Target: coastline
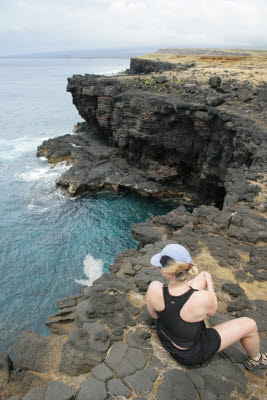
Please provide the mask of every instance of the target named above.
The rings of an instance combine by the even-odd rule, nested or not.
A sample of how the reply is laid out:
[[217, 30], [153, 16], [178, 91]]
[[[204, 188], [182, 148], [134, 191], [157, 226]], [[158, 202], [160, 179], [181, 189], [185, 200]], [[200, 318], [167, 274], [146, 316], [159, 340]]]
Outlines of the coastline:
[[[78, 297], [59, 301], [60, 312], [48, 322], [54, 335], [47, 339], [32, 333], [24, 333], [16, 344], [16, 356], [13, 368], [13, 378], [8, 387], [15, 393], [13, 382], [17, 382], [18, 393], [25, 393], [32, 386], [46, 386], [50, 380], [59, 380], [78, 390], [75, 398], [82, 399], [94, 388], [107, 396], [109, 392], [116, 396], [123, 395], [129, 398], [129, 387], [134, 388], [135, 393], [150, 391], [160, 400], [164, 398], [164, 388], [169, 389], [177, 381], [181, 385], [189, 398], [195, 398], [197, 392], [207, 396], [211, 393], [218, 398], [223, 393], [230, 396], [236, 390], [240, 395], [253, 390], [251, 373], [245, 374], [241, 362], [243, 356], [238, 345], [193, 372], [183, 370], [163, 352], [164, 361], [144, 305], [143, 295], [150, 281], [161, 277], [149, 263], [150, 256], [172, 240], [188, 246], [198, 264], [214, 274], [220, 302], [219, 312], [209, 323], [217, 323], [236, 316], [253, 316], [259, 324], [264, 342], [266, 329], [266, 296], [262, 284], [266, 279], [264, 263], [266, 225], [263, 187], [265, 161], [263, 155], [265, 145], [261, 115], [263, 88], [251, 89], [242, 86], [221, 94], [222, 83], [218, 79], [206, 80], [204, 87], [194, 82], [177, 83], [173, 77], [166, 79], [166, 71], [160, 71], [152, 83], [150, 77], [122, 77], [106, 78], [77, 76], [69, 79], [68, 89], [73, 95], [75, 105], [93, 133], [91, 138], [87, 131], [80, 133], [70, 142], [66, 134], [62, 149], [55, 139], [45, 142], [38, 150], [39, 157], [45, 155], [54, 163], [70, 157], [76, 177], [82, 170], [78, 164], [89, 158], [88, 170], [96, 169], [86, 182], [73, 181], [73, 170], [64, 174], [56, 183], [71, 192], [76, 193], [79, 185], [86, 190], [105, 188], [132, 187], [141, 193], [160, 195], [175, 185], [175, 193], [182, 194], [200, 206], [190, 213], [181, 206], [164, 216], [152, 218], [133, 227], [133, 235], [141, 244], [138, 250], [126, 250], [117, 256], [109, 274], [105, 274]], [[153, 159], [153, 153], [147, 163], [138, 140], [153, 145], [147, 136], [151, 130], [146, 121], [157, 113], [166, 124], [175, 112], [189, 129], [185, 134], [190, 136], [192, 129], [201, 139], [198, 144], [200, 148], [205, 141], [210, 132], [216, 137], [234, 137], [237, 143], [215, 140], [207, 154], [205, 170], [192, 171], [185, 184], [174, 160], [170, 166], [165, 159]], [[218, 173], [212, 163], [218, 156], [216, 146], [236, 154], [234, 160], [227, 160]], [[219, 190], [221, 211], [212, 204], [216, 204], [216, 178], [224, 185], [225, 194]], [[126, 136], [120, 129], [128, 118], [136, 124]], [[139, 158], [138, 168], [134, 169], [133, 164], [137, 162], [127, 154], [130, 144]], [[187, 74], [196, 67], [180, 64], [177, 74]], [[118, 101], [125, 116], [116, 119], [114, 107]], [[201, 197], [201, 187], [204, 183], [211, 193], [207, 199]], [[163, 144], [172, 153], [176, 147], [172, 145], [173, 136]], [[144, 137], [136, 127], [137, 118], [146, 130]], [[153, 68], [149, 62], [139, 62], [139, 67]], [[126, 112], [131, 101], [136, 114]], [[36, 356], [30, 362], [26, 346]], [[263, 374], [260, 374], [259, 386], [263, 388]], [[100, 143], [96, 138], [100, 128], [102, 135]], [[227, 98], [235, 91], [237, 100]], [[247, 152], [251, 154], [251, 164], [245, 157]], [[180, 158], [184, 158], [188, 153], [187, 147]], [[11, 379], [10, 364], [7, 376]], [[140, 104], [145, 104], [144, 109], [140, 110]], [[120, 171], [119, 178], [113, 171]], [[82, 146], [80, 151], [73, 145]], [[193, 98], [199, 101], [192, 105]], [[186, 185], [190, 181], [191, 191]], [[122, 392], [115, 394], [119, 387]], [[167, 86], [168, 81], [175, 86]], [[170, 98], [170, 94], [180, 98]], [[255, 298], [249, 297], [253, 291]], [[217, 384], [211, 384], [212, 378]], [[146, 383], [141, 379], [146, 376]], [[178, 164], [184, 173], [185, 169]]]

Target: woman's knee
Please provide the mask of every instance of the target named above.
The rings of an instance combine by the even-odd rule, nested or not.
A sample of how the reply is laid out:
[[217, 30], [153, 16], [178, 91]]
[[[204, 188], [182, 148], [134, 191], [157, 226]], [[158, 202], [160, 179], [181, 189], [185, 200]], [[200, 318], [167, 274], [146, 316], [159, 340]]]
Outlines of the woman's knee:
[[241, 317], [243, 318], [246, 325], [248, 329], [252, 332], [257, 332], [258, 328], [257, 327], [256, 321], [254, 319], [247, 317]]

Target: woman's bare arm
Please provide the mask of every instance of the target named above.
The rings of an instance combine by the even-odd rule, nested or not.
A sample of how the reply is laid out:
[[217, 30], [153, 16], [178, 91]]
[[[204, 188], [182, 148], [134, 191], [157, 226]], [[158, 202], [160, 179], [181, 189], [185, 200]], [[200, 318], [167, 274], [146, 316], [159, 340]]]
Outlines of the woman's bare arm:
[[216, 313], [217, 307], [217, 298], [213, 285], [212, 277], [211, 274], [205, 271], [205, 275], [207, 284], [207, 290], [209, 294], [210, 299], [209, 306], [209, 311], [206, 313], [210, 316], [214, 315]]
[[158, 316], [156, 312], [155, 306], [158, 303], [159, 291], [162, 290], [162, 283], [157, 281], [152, 281], [154, 282], [151, 282], [147, 290], [146, 297], [146, 303], [148, 311], [152, 318], [157, 319], [158, 319]]

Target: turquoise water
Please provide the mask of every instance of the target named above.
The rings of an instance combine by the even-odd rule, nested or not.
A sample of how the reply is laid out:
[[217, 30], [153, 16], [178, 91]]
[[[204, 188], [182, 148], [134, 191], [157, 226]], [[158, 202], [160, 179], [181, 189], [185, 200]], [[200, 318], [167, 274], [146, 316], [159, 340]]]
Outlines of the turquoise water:
[[172, 208], [170, 204], [159, 201], [143, 198], [132, 193], [121, 193], [101, 192], [73, 199], [55, 186], [55, 181], [69, 166], [63, 163], [50, 167], [45, 159], [40, 159], [35, 156], [37, 147], [46, 138], [53, 137], [71, 132], [74, 124], [81, 119], [72, 103], [71, 95], [65, 92], [67, 77], [79, 73], [111, 73], [129, 68], [129, 59], [122, 60], [0, 60], [1, 101], [0, 132], [0, 255], [0, 351], [8, 351], [12, 354], [12, 345], [21, 331], [31, 329], [45, 336], [50, 333], [44, 324], [48, 317], [57, 311], [55, 304], [56, 300], [79, 292], [83, 284], [91, 284], [113, 261], [116, 254], [125, 249], [138, 246], [131, 236], [131, 227], [134, 223], [143, 221], [150, 216], [164, 214]]

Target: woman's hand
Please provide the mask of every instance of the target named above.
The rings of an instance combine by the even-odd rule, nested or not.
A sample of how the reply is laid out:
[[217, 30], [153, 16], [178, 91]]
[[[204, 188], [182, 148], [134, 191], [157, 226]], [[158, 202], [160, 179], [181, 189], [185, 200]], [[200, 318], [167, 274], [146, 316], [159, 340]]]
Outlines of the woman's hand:
[[213, 285], [212, 276], [209, 272], [205, 271], [204, 270], [204, 273], [206, 280], [208, 286], [210, 284]]

